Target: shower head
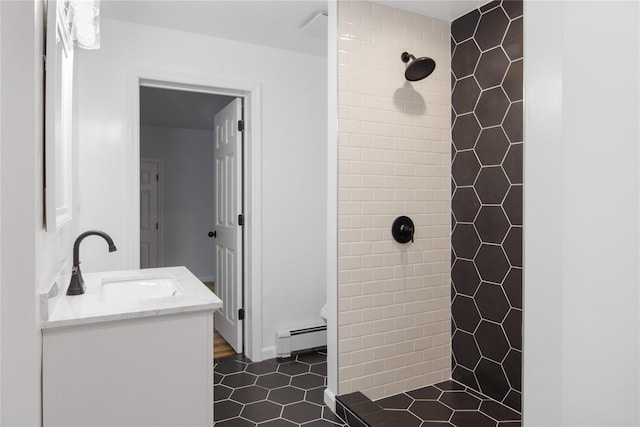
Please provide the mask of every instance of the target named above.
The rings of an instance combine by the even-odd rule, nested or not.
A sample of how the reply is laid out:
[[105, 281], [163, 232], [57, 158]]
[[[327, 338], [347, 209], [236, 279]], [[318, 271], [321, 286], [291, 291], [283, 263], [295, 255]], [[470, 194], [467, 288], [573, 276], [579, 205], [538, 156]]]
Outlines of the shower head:
[[408, 63], [411, 59], [411, 63], [407, 67], [405, 71], [405, 78], [409, 81], [418, 81], [423, 79], [430, 75], [434, 70], [436, 65], [433, 59], [425, 57], [417, 58], [413, 55], [403, 51], [401, 58], [404, 63]]

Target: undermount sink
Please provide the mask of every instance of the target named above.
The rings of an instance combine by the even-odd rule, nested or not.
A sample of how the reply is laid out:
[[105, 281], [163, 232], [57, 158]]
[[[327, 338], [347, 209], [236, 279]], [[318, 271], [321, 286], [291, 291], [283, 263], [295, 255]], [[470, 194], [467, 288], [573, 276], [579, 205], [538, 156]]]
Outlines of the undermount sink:
[[182, 292], [178, 287], [176, 280], [169, 274], [155, 274], [151, 275], [142, 275], [126, 277], [103, 278], [100, 291], [100, 300], [104, 302], [127, 301], [169, 297], [182, 296]]

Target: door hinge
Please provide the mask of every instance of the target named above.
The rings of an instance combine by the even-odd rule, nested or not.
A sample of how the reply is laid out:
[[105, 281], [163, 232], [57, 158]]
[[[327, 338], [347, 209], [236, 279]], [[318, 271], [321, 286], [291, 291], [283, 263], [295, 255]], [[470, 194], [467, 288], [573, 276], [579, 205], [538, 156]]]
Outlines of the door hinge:
[[159, 181], [159, 174], [156, 174], [156, 181]]
[[158, 230], [159, 229], [159, 225], [157, 222], [155, 225], [155, 229]]
[[243, 132], [245, 128], [244, 123], [244, 121], [243, 120], [239, 120], [238, 123], [238, 131]]
[[245, 318], [245, 310], [244, 308], [240, 308], [238, 312], [238, 320], [244, 320]]
[[244, 214], [239, 214], [238, 217], [238, 223], [240, 226], [244, 226], [245, 225], [245, 221]]

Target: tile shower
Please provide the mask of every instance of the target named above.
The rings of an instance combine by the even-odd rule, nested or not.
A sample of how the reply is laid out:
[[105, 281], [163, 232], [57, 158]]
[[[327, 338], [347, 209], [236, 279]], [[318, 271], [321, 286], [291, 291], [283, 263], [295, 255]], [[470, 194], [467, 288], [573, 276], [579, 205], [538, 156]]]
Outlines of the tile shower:
[[[358, 391], [376, 401], [451, 379], [519, 412], [521, 408], [522, 310], [522, 90], [522, 1], [493, 1], [449, 23], [367, 2], [338, 1], [339, 42], [339, 233], [338, 336], [339, 396]], [[402, 51], [435, 59], [436, 71], [423, 81], [408, 83], [403, 79]], [[416, 224], [415, 242], [406, 246], [392, 242], [390, 227], [395, 217], [401, 215], [411, 216]]]

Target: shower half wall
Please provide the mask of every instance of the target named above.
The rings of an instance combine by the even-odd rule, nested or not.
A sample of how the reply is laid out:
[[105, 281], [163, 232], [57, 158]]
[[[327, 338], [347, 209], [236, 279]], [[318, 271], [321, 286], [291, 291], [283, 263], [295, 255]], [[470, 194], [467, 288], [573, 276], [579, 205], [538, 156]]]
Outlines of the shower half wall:
[[[432, 384], [451, 377], [450, 235], [450, 30], [448, 22], [402, 11], [365, 1], [342, 1], [338, 2], [339, 41], [339, 176], [338, 339], [339, 395], [362, 390], [371, 400]], [[404, 79], [405, 64], [400, 60], [403, 51], [409, 51], [418, 57], [427, 56], [435, 59], [436, 69], [428, 78], [410, 84]], [[411, 217], [416, 225], [415, 242], [402, 245], [394, 241], [391, 232], [392, 221], [401, 214]]]

